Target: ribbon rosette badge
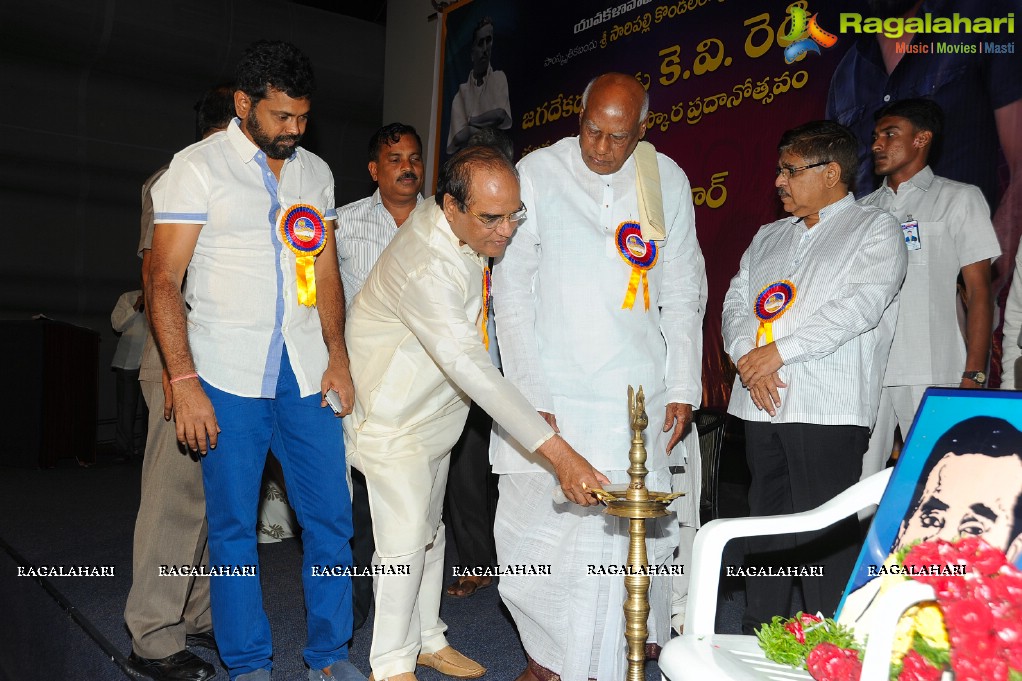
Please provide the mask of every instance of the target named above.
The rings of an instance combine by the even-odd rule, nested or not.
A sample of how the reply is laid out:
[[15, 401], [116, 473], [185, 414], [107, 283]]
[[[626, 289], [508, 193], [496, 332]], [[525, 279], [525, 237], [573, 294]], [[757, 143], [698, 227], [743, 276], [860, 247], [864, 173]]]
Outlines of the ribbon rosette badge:
[[793, 283], [787, 280], [782, 280], [768, 285], [761, 290], [757, 296], [755, 303], [755, 314], [760, 321], [756, 339], [756, 347], [773, 342], [772, 323], [786, 312], [796, 297], [796, 289]]
[[488, 331], [488, 316], [490, 311], [492, 286], [491, 273], [489, 266], [485, 266], [483, 271], [482, 288], [481, 332], [481, 336], [486, 349], [489, 350], [490, 341]]
[[658, 250], [654, 241], [643, 241], [639, 224], [632, 222], [625, 222], [618, 226], [615, 239], [619, 254], [632, 269], [625, 298], [622, 305], [622, 309], [633, 309], [639, 286], [641, 282], [645, 310], [649, 310], [648, 271], [654, 267], [658, 258]]
[[312, 306], [316, 305], [315, 258], [325, 248], [327, 236], [323, 216], [315, 207], [305, 204], [295, 204], [282, 213], [280, 227], [283, 241], [296, 256], [296, 277], [298, 293], [298, 301], [301, 305]]

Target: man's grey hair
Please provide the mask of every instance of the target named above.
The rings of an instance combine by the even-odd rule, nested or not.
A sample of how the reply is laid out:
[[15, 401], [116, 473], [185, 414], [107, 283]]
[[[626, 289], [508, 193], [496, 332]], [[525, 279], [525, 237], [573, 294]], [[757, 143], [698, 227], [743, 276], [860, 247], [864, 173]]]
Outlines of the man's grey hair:
[[840, 180], [848, 190], [854, 190], [855, 174], [858, 168], [858, 142], [853, 132], [846, 127], [830, 120], [820, 120], [806, 123], [784, 132], [778, 145], [778, 153], [782, 154], [787, 151], [803, 158], [807, 163], [834, 162], [840, 166], [841, 170]]
[[[591, 79], [584, 90], [581, 101], [583, 109], [587, 108], [588, 101], [591, 90], [595, 82], [605, 74], [601, 74]], [[644, 97], [638, 121], [639, 125], [645, 120], [649, 109], [649, 93], [644, 89]]]

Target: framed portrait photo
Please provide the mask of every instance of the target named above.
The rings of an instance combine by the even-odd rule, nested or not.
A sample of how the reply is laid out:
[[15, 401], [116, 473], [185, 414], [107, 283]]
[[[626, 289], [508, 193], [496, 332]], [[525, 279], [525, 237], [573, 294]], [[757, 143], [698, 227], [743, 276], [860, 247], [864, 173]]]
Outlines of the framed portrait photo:
[[839, 608], [841, 621], [860, 627], [863, 614], [875, 598], [885, 562], [894, 553], [914, 543], [938, 539], [952, 541], [960, 537], [979, 536], [1006, 555], [1017, 567], [1022, 567], [1022, 392], [931, 388], [926, 391], [871, 526]]

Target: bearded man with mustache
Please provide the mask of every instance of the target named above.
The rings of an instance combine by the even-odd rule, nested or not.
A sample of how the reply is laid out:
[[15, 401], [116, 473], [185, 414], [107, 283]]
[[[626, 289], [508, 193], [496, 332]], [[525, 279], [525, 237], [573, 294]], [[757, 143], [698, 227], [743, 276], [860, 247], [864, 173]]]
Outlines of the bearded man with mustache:
[[[236, 116], [225, 129], [177, 153], [164, 176], [151, 189], [155, 223], [146, 293], [152, 324], [170, 382], [177, 440], [200, 455], [205, 494], [210, 569], [221, 566], [209, 579], [213, 626], [219, 653], [232, 681], [269, 681], [274, 652], [259, 579], [256, 525], [259, 484], [270, 447], [282, 467], [289, 497], [302, 528], [307, 637], [304, 654], [309, 680], [364, 681], [365, 677], [347, 660], [351, 633], [351, 577], [346, 574], [320, 576], [316, 566], [350, 566], [351, 508], [346, 486], [340, 421], [326, 405], [328, 392], [340, 398], [340, 415], [351, 412], [354, 396], [344, 335], [344, 307], [334, 245], [334, 178], [326, 162], [298, 145], [307, 125], [315, 84], [310, 59], [292, 43], [261, 40], [247, 47], [237, 68], [233, 100]], [[238, 577], [233, 571], [237, 565], [251, 568]]]

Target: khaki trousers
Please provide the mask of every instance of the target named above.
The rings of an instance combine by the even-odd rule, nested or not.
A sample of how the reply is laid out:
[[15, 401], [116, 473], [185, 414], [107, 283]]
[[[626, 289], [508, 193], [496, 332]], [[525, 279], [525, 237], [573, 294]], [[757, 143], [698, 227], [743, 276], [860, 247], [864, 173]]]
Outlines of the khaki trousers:
[[201, 465], [180, 449], [176, 436], [174, 422], [163, 420], [164, 398], [161, 382], [140, 381], [142, 392], [149, 409], [148, 435], [142, 471], [140, 505], [135, 527], [133, 550], [133, 580], [125, 608], [125, 621], [132, 637], [132, 648], [139, 656], [156, 659], [163, 658], [185, 649], [185, 635], [212, 630], [208, 577], [160, 576], [160, 566], [189, 566], [208, 565], [207, 535]]

